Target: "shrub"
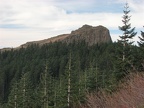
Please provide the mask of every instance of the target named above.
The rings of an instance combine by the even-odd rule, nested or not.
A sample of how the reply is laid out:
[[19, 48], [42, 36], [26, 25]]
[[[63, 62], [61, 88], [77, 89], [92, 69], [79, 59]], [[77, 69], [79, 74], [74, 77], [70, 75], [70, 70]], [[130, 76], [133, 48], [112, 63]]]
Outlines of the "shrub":
[[143, 108], [144, 106], [144, 74], [142, 73], [134, 73], [136, 74], [131, 74], [124, 79], [117, 90], [117, 91], [111, 94], [109, 94], [106, 92], [102, 90], [98, 93], [88, 93], [87, 96], [87, 103], [84, 105], [80, 107], [83, 108]]

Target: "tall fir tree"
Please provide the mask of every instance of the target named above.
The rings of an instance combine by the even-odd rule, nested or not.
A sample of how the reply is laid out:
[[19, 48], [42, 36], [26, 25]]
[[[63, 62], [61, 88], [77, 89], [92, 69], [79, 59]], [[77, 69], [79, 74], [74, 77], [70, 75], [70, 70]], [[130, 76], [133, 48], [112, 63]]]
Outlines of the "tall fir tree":
[[10, 108], [18, 108], [18, 83], [16, 81], [12, 86], [12, 87], [11, 91], [9, 95], [8, 102], [7, 106]]
[[11, 91], [8, 98], [8, 105], [7, 103], [8, 108], [21, 108], [19, 107], [24, 108], [30, 108], [34, 105], [33, 102], [34, 102], [33, 98], [33, 94], [32, 85], [28, 77], [28, 73], [23, 73], [21, 78], [19, 79], [21, 80], [15, 81], [15, 83], [11, 86], [11, 88], [12, 86]]
[[129, 16], [129, 14], [130, 12], [128, 3], [126, 3], [124, 7], [124, 11], [123, 9], [124, 14], [122, 18], [124, 19], [122, 21], [124, 25], [123, 26], [119, 26], [119, 28], [123, 33], [123, 35], [118, 37], [120, 37], [119, 43], [120, 42], [121, 43], [123, 47], [122, 58], [123, 62], [126, 58], [126, 54], [127, 52], [126, 48], [127, 46], [132, 44], [134, 42], [129, 40], [134, 38], [133, 37], [138, 33], [136, 32], [135, 31], [135, 27], [133, 28], [131, 28], [131, 23], [129, 23], [131, 16]]
[[40, 98], [41, 106], [44, 108], [49, 108], [49, 98], [50, 84], [50, 75], [48, 69], [48, 65], [47, 60], [45, 66], [45, 71], [42, 73], [40, 81], [40, 86], [39, 90], [40, 88], [39, 92], [40, 90], [39, 96], [40, 94]]
[[29, 72], [25, 73], [23, 71], [22, 76], [19, 83], [18, 87], [19, 91], [18, 90], [19, 95], [18, 93], [19, 98], [18, 96], [19, 100], [18, 98], [19, 102], [17, 103], [19, 103], [18, 108], [20, 107], [23, 108], [31, 108], [33, 105], [33, 100], [34, 102], [33, 97], [33, 88], [32, 90], [33, 86], [30, 79], [29, 78], [29, 73], [27, 73]]
[[119, 75], [118, 75], [120, 79], [123, 77], [133, 69], [134, 65], [133, 66], [134, 57], [132, 56], [133, 50], [132, 52], [132, 47], [133, 41], [130, 39], [134, 39], [132, 38], [138, 33], [136, 32], [135, 31], [135, 26], [133, 29], [131, 26], [130, 20], [131, 16], [129, 14], [130, 12], [128, 3], [126, 3], [124, 7], [123, 13], [124, 13], [123, 17], [122, 18], [123, 26], [119, 26], [119, 28], [123, 33], [120, 37], [119, 35], [120, 39], [119, 41], [118, 39], [119, 44], [119, 48], [117, 48], [117, 52], [118, 50], [116, 57], [117, 55], [117, 62], [115, 63], [117, 68], [120, 73]]
[[68, 65], [68, 90], [67, 103], [68, 108], [70, 108], [70, 103], [71, 89], [71, 51], [70, 54]]

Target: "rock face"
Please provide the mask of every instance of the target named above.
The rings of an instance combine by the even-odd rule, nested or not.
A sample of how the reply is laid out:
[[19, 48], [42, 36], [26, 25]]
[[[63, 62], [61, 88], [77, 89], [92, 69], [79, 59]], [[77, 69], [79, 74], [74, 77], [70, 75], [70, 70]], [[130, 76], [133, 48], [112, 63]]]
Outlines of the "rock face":
[[[73, 31], [69, 34], [65, 34], [54, 37], [51, 38], [38, 41], [27, 42], [27, 43], [20, 46], [20, 47], [15, 48], [13, 49], [18, 49], [22, 47], [25, 48], [29, 45], [34, 44], [42, 45], [45, 44], [52, 42], [52, 43], [55, 42], [59, 41], [68, 43], [68, 44], [73, 42], [73, 41], [77, 42], [82, 41], [84, 41], [88, 43], [88, 45], [92, 45], [95, 44], [112, 42], [110, 34], [108, 29], [107, 28], [100, 25], [100, 26], [95, 27], [88, 25], [83, 25], [82, 27], [74, 31]], [[10, 48], [6, 50], [11, 50]], [[1, 49], [2, 51], [6, 49]]]
[[89, 44], [87, 45], [90, 45], [102, 43], [112, 42], [109, 31], [106, 27], [100, 26], [94, 27], [87, 25], [83, 25], [82, 27], [77, 30], [71, 32], [71, 34], [62, 41], [64, 41], [68, 43], [70, 43], [74, 41], [79, 42], [77, 41], [81, 41], [83, 40]]
[[73, 42], [74, 41], [76, 42], [83, 41], [87, 42], [89, 46], [90, 45], [102, 43], [112, 42], [110, 34], [108, 29], [107, 28], [100, 25], [100, 26], [95, 27], [88, 25], [83, 25], [82, 27], [74, 31], [73, 31], [69, 34], [65, 34], [54, 37], [51, 38], [38, 41], [28, 42], [25, 44], [21, 45], [21, 47], [25, 47], [23, 48], [27, 47], [27, 46], [35, 43], [36, 44], [42, 45], [47, 43], [59, 41], [68, 43], [68, 44]]

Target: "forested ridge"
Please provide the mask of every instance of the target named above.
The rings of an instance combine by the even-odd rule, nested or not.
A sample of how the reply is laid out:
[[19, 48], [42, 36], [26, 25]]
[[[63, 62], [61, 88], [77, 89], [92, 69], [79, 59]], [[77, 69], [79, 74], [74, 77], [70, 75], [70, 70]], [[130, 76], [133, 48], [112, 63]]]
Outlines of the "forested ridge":
[[[97, 44], [89, 46], [83, 41], [78, 43], [74, 42], [69, 44], [58, 42], [46, 44], [41, 47], [35, 44], [31, 45], [26, 48], [22, 48], [18, 50], [5, 51], [0, 53], [0, 78], [1, 76], [0, 85], [0, 90], [1, 104], [3, 104], [3, 108], [7, 107], [10, 108], [14, 108], [15, 104], [18, 108], [22, 107], [29, 108], [48, 108], [44, 105], [48, 105], [51, 108], [62, 108], [67, 107], [68, 101], [68, 93], [69, 95], [69, 103], [71, 107], [85, 102], [85, 93], [89, 91], [99, 91], [100, 89], [104, 89], [109, 92], [113, 92], [116, 88], [119, 80], [123, 77], [134, 69], [129, 65], [127, 69], [129, 71], [120, 71], [122, 66], [118, 63], [122, 60], [118, 60], [119, 52], [121, 45], [118, 43], [109, 43]], [[133, 60], [133, 65], [138, 72], [143, 70], [141, 63], [141, 58], [143, 53], [140, 47], [131, 45], [131, 49], [132, 51], [131, 55], [134, 59]], [[70, 92], [67, 91], [69, 87]]]

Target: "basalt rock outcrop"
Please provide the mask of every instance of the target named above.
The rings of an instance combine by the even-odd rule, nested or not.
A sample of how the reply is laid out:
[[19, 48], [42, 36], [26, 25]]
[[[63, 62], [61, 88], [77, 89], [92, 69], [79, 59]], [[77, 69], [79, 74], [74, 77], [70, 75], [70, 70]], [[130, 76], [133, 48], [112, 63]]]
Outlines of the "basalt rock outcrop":
[[52, 43], [58, 41], [65, 42], [69, 44], [70, 43], [75, 42], [73, 41], [77, 42], [84, 41], [88, 43], [88, 45], [92, 45], [95, 44], [112, 42], [111, 37], [109, 31], [106, 27], [99, 25], [101, 26], [92, 27], [94, 26], [87, 25], [83, 25], [82, 27], [74, 31], [73, 31], [69, 34], [64, 34], [56, 36], [51, 38], [38, 41], [28, 42], [25, 44], [24, 44], [20, 46], [27, 47], [29, 45], [33, 44], [37, 44], [41, 45], [46, 44], [52, 42]]
[[[95, 27], [88, 25], [83, 25], [82, 27], [74, 31], [73, 31], [69, 34], [64, 34], [60, 35], [50, 38], [38, 41], [27, 42], [27, 43], [20, 46], [16, 48], [13, 49], [18, 49], [22, 47], [25, 48], [30, 45], [33, 44], [37, 44], [41, 46], [41, 45], [49, 43], [58, 42], [60, 41], [61, 42], [71, 43], [75, 41], [76, 42], [84, 41], [88, 43], [88, 45], [98, 44], [101, 43], [105, 43], [112, 42], [111, 37], [109, 31], [106, 27], [100, 25]], [[11, 48], [7, 49], [5, 50], [11, 50], [9, 49]], [[1, 49], [2, 51], [6, 49]]]
[[80, 28], [76, 30], [71, 32], [71, 34], [62, 41], [64, 41], [68, 43], [72, 43], [73, 41], [77, 42], [82, 41], [84, 41], [88, 43], [88, 45], [92, 45], [95, 44], [112, 42], [110, 34], [108, 29], [107, 28], [100, 25], [100, 26], [95, 27], [87, 25], [85, 25]]

